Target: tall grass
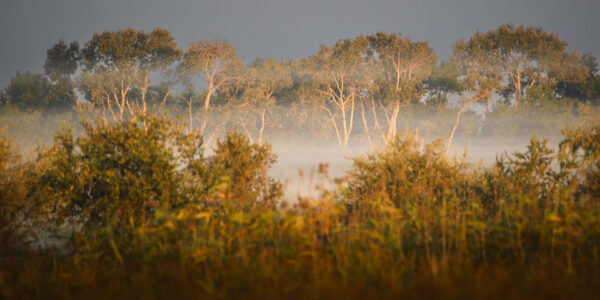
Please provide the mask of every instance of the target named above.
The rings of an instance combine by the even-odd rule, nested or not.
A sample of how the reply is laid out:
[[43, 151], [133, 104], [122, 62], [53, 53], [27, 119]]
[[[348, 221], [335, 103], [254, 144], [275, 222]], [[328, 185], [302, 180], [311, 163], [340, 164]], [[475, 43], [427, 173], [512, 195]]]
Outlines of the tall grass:
[[[55, 145], [40, 152], [27, 172], [14, 173], [14, 167], [0, 164], [3, 183], [16, 181], [26, 192], [9, 199], [16, 203], [35, 203], [35, 214], [20, 227], [20, 232], [31, 234], [40, 228], [63, 235], [64, 247], [24, 247], [26, 240], [2, 244], [0, 268], [0, 292], [3, 298], [319, 298], [593, 298], [600, 289], [600, 231], [598, 123], [567, 132], [556, 154], [543, 138], [532, 137], [527, 152], [502, 155], [490, 169], [467, 163], [463, 158], [448, 158], [440, 141], [422, 146], [418, 138], [406, 133], [382, 149], [356, 160], [345, 178], [330, 180], [322, 167], [322, 185], [333, 184], [335, 189], [323, 189], [315, 199], [303, 198], [293, 205], [281, 202], [281, 186], [265, 172], [275, 159], [268, 145], [251, 144], [243, 135], [232, 131], [219, 141], [212, 156], [205, 157], [200, 136], [163, 119], [142, 117], [115, 123], [84, 124], [82, 137], [74, 138], [67, 130], [60, 134]], [[6, 218], [3, 227], [16, 221]], [[2, 204], [8, 203], [3, 193]]]

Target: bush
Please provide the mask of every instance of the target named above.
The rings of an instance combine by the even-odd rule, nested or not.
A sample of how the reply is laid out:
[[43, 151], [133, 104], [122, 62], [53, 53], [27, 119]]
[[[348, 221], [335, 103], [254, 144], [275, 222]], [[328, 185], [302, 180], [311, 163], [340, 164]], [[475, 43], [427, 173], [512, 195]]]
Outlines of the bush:
[[23, 241], [22, 239], [26, 233], [25, 226], [30, 225], [32, 209], [32, 205], [26, 201], [27, 189], [26, 175], [25, 173], [26, 167], [22, 162], [19, 154], [10, 141], [5, 138], [1, 129], [0, 132], [0, 256], [4, 250], [8, 250], [13, 246]]
[[386, 202], [395, 207], [403, 209], [419, 205], [426, 199], [440, 200], [449, 193], [457, 195], [459, 188], [464, 185], [470, 173], [467, 169], [468, 165], [463, 161], [449, 160], [443, 150], [442, 140], [438, 140], [431, 144], [426, 145], [422, 151], [415, 137], [407, 133], [404, 139], [398, 136], [384, 150], [373, 153], [367, 156], [356, 159], [350, 173], [350, 179], [348, 191], [353, 206], [361, 207], [370, 200], [376, 200]]
[[269, 144], [260, 145], [251, 143], [248, 138], [236, 131], [229, 131], [223, 140], [218, 140], [215, 149], [214, 154], [207, 162], [208, 170], [206, 178], [207, 186], [213, 187], [219, 191], [219, 196], [233, 205], [246, 210], [263, 207], [273, 207], [282, 195], [281, 184], [267, 175], [267, 171], [276, 160], [276, 155], [273, 154]]

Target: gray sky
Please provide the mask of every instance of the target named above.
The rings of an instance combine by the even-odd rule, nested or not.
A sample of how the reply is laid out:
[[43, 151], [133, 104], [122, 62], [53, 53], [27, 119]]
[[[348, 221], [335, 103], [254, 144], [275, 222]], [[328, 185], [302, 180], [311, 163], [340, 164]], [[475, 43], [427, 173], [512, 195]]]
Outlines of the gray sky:
[[83, 45], [94, 32], [132, 27], [149, 31], [157, 27], [165, 28], [175, 36], [180, 47], [186, 48], [189, 42], [215, 37], [226, 38], [237, 46], [239, 54], [245, 56], [247, 62], [257, 57], [298, 58], [315, 53], [321, 43], [330, 44], [341, 38], [347, 38], [379, 31], [400, 32], [414, 40], [427, 40], [441, 58], [446, 58], [451, 50], [451, 46], [457, 38], [470, 37], [475, 31], [492, 29], [506, 23], [534, 25], [559, 34], [569, 45], [570, 49], [600, 57], [600, 0], [359, 0], [174, 0], [168, 1], [138, 0], [0, 0], [0, 87], [6, 86], [16, 70], [42, 72], [46, 50], [61, 37], [69, 42], [75, 39]]

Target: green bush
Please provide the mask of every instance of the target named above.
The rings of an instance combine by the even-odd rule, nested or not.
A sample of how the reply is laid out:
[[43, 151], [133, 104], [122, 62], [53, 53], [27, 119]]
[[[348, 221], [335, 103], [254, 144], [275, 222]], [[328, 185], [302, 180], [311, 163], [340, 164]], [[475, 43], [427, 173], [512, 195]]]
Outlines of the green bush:
[[68, 223], [80, 226], [85, 232], [106, 227], [124, 228], [154, 224], [156, 210], [175, 211], [191, 204], [205, 205], [209, 202], [245, 201], [251, 205], [273, 203], [281, 193], [279, 185], [266, 175], [267, 168], [276, 160], [270, 152], [270, 146], [252, 144], [238, 132], [230, 132], [224, 141], [218, 141], [214, 156], [203, 158], [202, 139], [198, 133], [184, 134], [182, 128], [174, 126], [172, 122], [160, 117], [133, 116], [134, 118], [113, 123], [101, 119], [95, 123], [83, 122], [84, 134], [75, 140], [69, 130], [65, 130], [56, 136], [57, 144], [40, 155], [40, 163], [47, 165], [38, 177], [39, 190], [38, 197], [45, 198], [44, 202], [58, 224]]
[[246, 210], [257, 207], [273, 207], [282, 195], [281, 185], [274, 179], [266, 175], [267, 171], [276, 160], [276, 156], [272, 153], [270, 144], [259, 145], [251, 143], [248, 138], [236, 131], [229, 131], [224, 139], [217, 141], [213, 156], [209, 158], [207, 164], [208, 170], [206, 178], [207, 185], [217, 189], [221, 198], [235, 205], [239, 204]]
[[26, 233], [25, 226], [30, 224], [32, 211], [32, 205], [26, 201], [27, 189], [27, 176], [25, 172], [26, 168], [22, 162], [19, 154], [10, 141], [4, 137], [4, 132], [0, 129], [0, 258], [5, 250], [9, 250], [9, 248], [23, 241], [22, 239]]

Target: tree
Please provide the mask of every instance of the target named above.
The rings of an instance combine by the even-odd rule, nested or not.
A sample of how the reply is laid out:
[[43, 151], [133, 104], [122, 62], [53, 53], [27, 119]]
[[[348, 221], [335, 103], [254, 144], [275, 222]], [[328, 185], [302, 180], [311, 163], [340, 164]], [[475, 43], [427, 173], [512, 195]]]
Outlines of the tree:
[[272, 58], [265, 59], [257, 59], [246, 68], [245, 69], [243, 81], [244, 91], [245, 98], [271, 100], [277, 92], [283, 89], [288, 88], [292, 85], [291, 70], [291, 62], [285, 61], [284, 60], [278, 61]]
[[267, 143], [262, 145], [252, 142], [237, 131], [229, 131], [223, 139], [217, 141], [213, 156], [207, 160], [207, 170], [205, 180], [205, 187], [220, 189], [222, 197], [218, 201], [227, 200], [230, 207], [247, 210], [274, 206], [282, 194], [281, 184], [276, 180], [268, 175], [267, 171], [276, 161], [277, 156], [272, 153], [271, 146]]
[[328, 97], [331, 102], [337, 109], [341, 115], [342, 129], [341, 135], [338, 128], [336, 119], [327, 105], [322, 106], [328, 113], [334, 126], [338, 140], [340, 145], [347, 146], [353, 126], [354, 113], [356, 97], [360, 93], [364, 78], [365, 67], [365, 63], [368, 59], [368, 39], [362, 35], [353, 40], [349, 39], [344, 39], [337, 41], [333, 47], [322, 45], [320, 51], [311, 57], [307, 62], [310, 66], [312, 73], [312, 78], [317, 89], [323, 96]]
[[[180, 56], [182, 51], [178, 49], [175, 41], [168, 31], [158, 28], [149, 33], [129, 28], [125, 30], [109, 31], [94, 34], [92, 39], [87, 42], [82, 52], [85, 67], [85, 72], [82, 78], [82, 88], [89, 100], [104, 107], [112, 112], [115, 118], [122, 118], [127, 110], [133, 114], [136, 110], [146, 112], [146, 95], [150, 82], [150, 76], [152, 72], [164, 69], [175, 62]], [[140, 102], [132, 102], [127, 95], [134, 89], [140, 89]], [[117, 114], [113, 109], [114, 105], [118, 110]], [[143, 108], [138, 107], [141, 101]]]
[[81, 54], [78, 42], [74, 41], [67, 45], [63, 39], [61, 39], [46, 51], [46, 59], [44, 67], [45, 74], [49, 77], [52, 82], [49, 95], [49, 102], [54, 106], [61, 106], [66, 107], [73, 106], [76, 102], [76, 89], [71, 77], [77, 70], [81, 58]]
[[11, 246], [16, 245], [24, 238], [27, 231], [27, 227], [32, 223], [33, 213], [35, 210], [35, 200], [27, 199], [28, 188], [27, 183], [27, 170], [31, 169], [31, 164], [22, 163], [19, 150], [8, 140], [4, 137], [5, 133], [0, 129], [0, 255], [4, 254], [2, 250], [8, 250]]
[[[403, 39], [399, 33], [391, 33], [379, 32], [373, 36], [369, 36], [370, 49], [377, 54], [376, 67], [375, 86], [370, 90], [371, 94], [379, 93], [379, 100], [388, 120], [388, 132], [384, 139], [386, 143], [390, 142], [396, 131], [396, 120], [400, 107], [420, 100], [425, 92], [424, 81], [428, 78], [432, 68], [438, 60], [434, 51], [429, 47], [427, 42], [418, 41], [414, 42], [407, 38]], [[389, 114], [388, 109], [384, 104], [392, 105], [393, 111]]]
[[48, 96], [50, 93], [51, 85], [47, 78], [40, 74], [32, 73], [28, 71], [22, 72], [17, 71], [15, 76], [11, 80], [6, 89], [6, 94], [7, 102], [12, 105], [23, 111], [31, 111], [35, 109], [43, 108], [48, 105]]
[[241, 60], [237, 55], [234, 46], [225, 40], [213, 39], [214, 40], [200, 41], [190, 44], [183, 57], [181, 68], [188, 80], [195, 76], [201, 76], [207, 85], [207, 94], [205, 95], [204, 106], [206, 112], [209, 108], [211, 95], [221, 87], [232, 82], [236, 78], [235, 71], [241, 64]]
[[[99, 119], [95, 124], [83, 121], [83, 134], [75, 139], [70, 130], [65, 130], [56, 136], [56, 144], [46, 152], [40, 153], [40, 159], [47, 164], [39, 176], [37, 185], [48, 209], [54, 211], [59, 224], [66, 221], [80, 225], [85, 232], [108, 226], [114, 226], [124, 230], [134, 224], [138, 226], [152, 224], [155, 219], [154, 213], [159, 209], [171, 210], [183, 205], [180, 180], [178, 155], [186, 155], [190, 149], [181, 146], [180, 140], [193, 138], [184, 136], [179, 128], [163, 118], [141, 116], [137, 119], [118, 120], [114, 123]], [[202, 137], [194, 137], [200, 141]]]
[[556, 90], [558, 94], [564, 97], [574, 98], [583, 101], [592, 101], [600, 99], [600, 77], [598, 73], [599, 68], [595, 57], [590, 54], [583, 54], [579, 62], [582, 66], [575, 65], [574, 69], [578, 69], [580, 72], [570, 72], [572, 76], [567, 76], [558, 82]]
[[565, 48], [567, 44], [555, 34], [549, 33], [538, 27], [526, 27], [522, 25], [517, 27], [512, 24], [501, 25], [497, 30], [491, 30], [486, 33], [477, 33], [470, 39], [474, 43], [479, 43], [486, 46], [482, 50], [491, 56], [499, 58], [497, 62], [501, 68], [502, 76], [502, 90], [507, 94], [512, 93], [514, 97], [514, 107], [516, 112], [522, 96], [526, 90], [542, 82], [553, 86], [561, 76], [566, 76], [565, 72], [567, 68], [572, 66], [574, 55], [566, 52]]
[[70, 79], [70, 76], [76, 72], [79, 62], [81, 59], [81, 53], [79, 47], [79, 43], [75, 41], [67, 45], [63, 39], [58, 39], [60, 40], [47, 50], [45, 63], [44, 67], [45, 73], [51, 80], [56, 81], [66, 78]]
[[502, 80], [501, 57], [498, 52], [490, 52], [489, 50], [493, 45], [490, 40], [483, 38], [484, 34], [477, 31], [471, 39], [467, 41], [463, 39], [457, 41], [454, 45], [454, 52], [451, 58], [452, 62], [460, 67], [461, 73], [459, 80], [461, 105], [458, 111], [456, 121], [448, 140], [447, 153], [449, 152], [454, 135], [459, 125], [462, 113], [473, 103], [489, 100], [498, 89]]
[[438, 110], [448, 103], [447, 99], [448, 93], [456, 93], [460, 91], [460, 87], [458, 78], [461, 74], [460, 68], [454, 63], [447, 61], [443, 61], [440, 65], [433, 68], [431, 74], [425, 82], [427, 89], [430, 94], [430, 97], [427, 103], [436, 106]]

